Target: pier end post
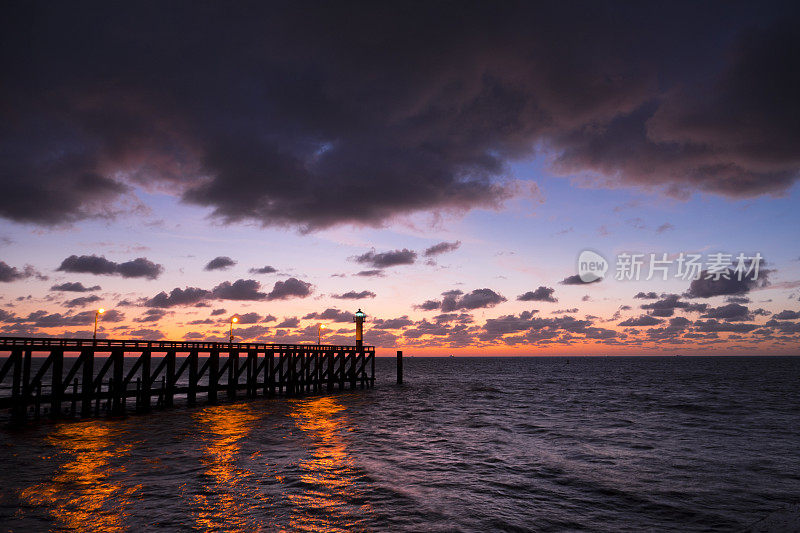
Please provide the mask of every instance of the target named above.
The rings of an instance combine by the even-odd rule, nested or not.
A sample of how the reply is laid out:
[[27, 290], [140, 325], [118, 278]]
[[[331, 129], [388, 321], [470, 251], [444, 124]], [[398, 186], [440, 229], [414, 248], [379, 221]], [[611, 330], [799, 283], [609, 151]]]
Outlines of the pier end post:
[[398, 386], [403, 384], [403, 352], [398, 350], [397, 353], [397, 367], [396, 365], [397, 382]]

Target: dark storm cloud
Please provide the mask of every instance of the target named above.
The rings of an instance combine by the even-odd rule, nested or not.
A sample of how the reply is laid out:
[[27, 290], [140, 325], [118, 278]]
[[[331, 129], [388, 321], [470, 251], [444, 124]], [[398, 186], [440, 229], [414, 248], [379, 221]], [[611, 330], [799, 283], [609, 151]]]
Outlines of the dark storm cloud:
[[429, 257], [437, 255], [454, 251], [460, 247], [462, 241], [457, 241], [453, 242], [441, 242], [425, 249], [424, 254], [425, 257]]
[[278, 328], [294, 328], [299, 326], [299, 318], [295, 317], [285, 317], [283, 321], [276, 326]]
[[731, 303], [746, 304], [751, 303], [751, 302], [750, 298], [746, 297], [738, 296], [729, 296], [725, 298], [725, 302]]
[[783, 320], [791, 320], [800, 319], [800, 311], [785, 310], [781, 312], [773, 315], [772, 319]]
[[719, 307], [707, 309], [706, 313], [700, 316], [703, 318], [709, 318], [722, 319], [726, 321], [737, 321], [752, 320], [754, 316], [747, 307], [735, 303], [731, 303]]
[[657, 299], [660, 297], [654, 292], [650, 292], [646, 293], [642, 292], [638, 292], [634, 297], [636, 299]]
[[284, 281], [279, 281], [274, 284], [272, 291], [266, 295], [266, 299], [271, 300], [282, 300], [295, 297], [303, 298], [309, 296], [313, 291], [312, 284], [292, 277]]
[[350, 291], [340, 294], [336, 294], [332, 295], [333, 298], [338, 299], [358, 299], [375, 298], [376, 294], [371, 291], [366, 290], [357, 292], [355, 291]]
[[754, 280], [749, 276], [743, 276], [741, 280], [732, 271], [728, 270], [727, 273], [728, 279], [721, 277], [718, 279], [706, 279], [708, 275], [707, 271], [702, 271], [699, 278], [692, 281], [688, 290], [684, 296], [691, 298], [708, 298], [721, 295], [739, 295], [747, 293], [753, 289], [769, 285], [768, 278], [770, 270], [762, 270], [759, 274], [759, 279]]
[[[674, 294], [662, 294], [660, 300], [650, 303], [641, 305], [641, 309], [649, 310], [652, 316], [665, 317], [669, 317], [673, 315], [675, 309], [680, 309], [689, 312], [705, 312], [708, 304], [696, 304], [685, 302], [680, 300], [680, 295]], [[649, 293], [645, 296], [649, 297], [655, 293]]]
[[790, 3], [717, 2], [695, 3], [395, 3], [321, 4], [137, 3], [57, 3], [14, 3], [3, 12], [3, 118], [0, 129], [0, 216], [23, 222], [54, 224], [113, 214], [112, 203], [136, 184], [175, 192], [188, 202], [208, 207], [224, 221], [252, 220], [265, 225], [291, 225], [310, 230], [347, 222], [376, 225], [408, 212], [495, 207], [511, 195], [509, 162], [532, 155], [534, 146], [544, 146], [556, 155], [558, 172], [602, 175], [604, 185], [656, 186], [678, 195], [698, 190], [736, 197], [782, 192], [798, 178], [798, 108], [795, 104], [798, 64], [797, 9]]
[[517, 297], [517, 300], [522, 301], [536, 301], [557, 302], [558, 300], [553, 297], [554, 289], [542, 286], [540, 286], [534, 291], [529, 291]]
[[111, 275], [116, 273], [117, 263], [106, 259], [105, 257], [82, 255], [83, 256], [72, 255], [63, 260], [61, 264], [57, 269], [59, 271], [79, 273], [88, 273], [102, 275]]
[[154, 323], [158, 321], [170, 312], [163, 309], [153, 308], [145, 311], [146, 312], [132, 321], [140, 323]]
[[796, 334], [800, 333], [800, 322], [779, 321], [774, 319], [766, 322], [765, 326], [778, 329], [781, 333], [788, 334]]
[[163, 291], [145, 302], [145, 305], [149, 307], [163, 308], [175, 306], [183, 306], [195, 304], [208, 298], [211, 294], [209, 291], [195, 287], [186, 287], [185, 289], [177, 288], [173, 289], [169, 294]]
[[443, 302], [435, 300], [427, 300], [421, 304], [413, 306], [417, 309], [427, 311], [440, 309]]
[[208, 271], [219, 270], [224, 270], [229, 268], [237, 264], [237, 262], [229, 257], [225, 256], [218, 256], [210, 261], [205, 265], [204, 270]]
[[652, 316], [648, 315], [643, 315], [636, 318], [630, 318], [626, 320], [619, 323], [618, 325], [623, 326], [639, 327], [644, 326], [650, 326], [662, 323], [663, 321]]
[[98, 285], [86, 287], [80, 282], [65, 282], [65, 283], [54, 285], [49, 289], [52, 291], [75, 292], [88, 292], [100, 290], [102, 288]]
[[138, 258], [131, 261], [124, 262], [117, 265], [117, 273], [126, 278], [137, 278], [142, 277], [150, 279], [156, 279], [163, 271], [163, 267], [152, 262], [144, 258]]
[[[196, 305], [207, 300], [248, 300], [257, 301], [264, 300], [287, 299], [293, 297], [305, 297], [311, 293], [311, 284], [294, 278], [290, 278], [285, 281], [276, 282], [271, 292], [266, 293], [261, 290], [261, 285], [258, 281], [250, 279], [240, 279], [233, 282], [226, 281], [219, 284], [211, 290], [207, 290], [195, 287], [175, 288], [168, 294], [163, 291], [152, 298], [145, 301], [144, 306], [162, 308], [176, 306]], [[212, 311], [212, 316], [225, 313], [224, 309]]]
[[73, 255], [64, 259], [57, 269], [59, 271], [74, 273], [86, 273], [100, 275], [119, 275], [125, 278], [141, 278], [156, 279], [164, 270], [162, 266], [154, 263], [142, 257], [122, 263], [118, 263], [108, 260], [104, 256], [86, 255], [79, 256]]
[[406, 249], [376, 253], [374, 250], [353, 258], [355, 262], [371, 266], [376, 269], [381, 269], [393, 266], [412, 264], [416, 261], [417, 255], [414, 251]]
[[441, 307], [442, 312], [447, 313], [457, 310], [464, 309], [473, 309], [493, 307], [498, 304], [506, 301], [506, 298], [490, 289], [484, 288], [474, 290], [470, 293], [464, 294], [460, 291], [451, 291], [443, 293], [444, 299], [442, 300]]
[[249, 272], [253, 274], [265, 274], [276, 273], [277, 271], [278, 270], [273, 267], [268, 265], [266, 266], [257, 268], [253, 268], [249, 269]]
[[64, 305], [69, 308], [78, 307], [84, 307], [92, 303], [96, 302], [101, 301], [100, 297], [96, 295], [90, 295], [92, 296], [80, 297], [65, 301]]
[[263, 300], [268, 296], [265, 292], [260, 292], [261, 284], [255, 280], [249, 280], [239, 279], [232, 283], [227, 281], [219, 284], [211, 291], [213, 297], [220, 299], [231, 300]]
[[506, 298], [490, 289], [486, 288], [473, 290], [471, 293], [465, 294], [459, 290], [453, 290], [442, 293], [443, 300], [428, 300], [421, 304], [413, 306], [417, 309], [428, 311], [440, 309], [444, 313], [448, 313], [462, 309], [472, 309], [492, 307], [500, 303], [507, 301]]
[[700, 320], [694, 323], [695, 329], [699, 332], [707, 333], [718, 332], [747, 333], [759, 327], [757, 324], [737, 323], [721, 323], [716, 320], [708, 320], [704, 321]]
[[262, 317], [258, 313], [254, 312], [250, 312], [248, 313], [238, 314], [238, 324], [255, 324], [261, 321]]
[[[63, 315], [60, 313], [51, 313], [41, 310], [31, 313], [20, 321], [35, 327], [41, 327], [45, 328], [56, 327], [85, 326], [93, 324], [95, 319], [95, 311], [86, 311], [74, 314]], [[112, 309], [105, 312], [102, 316], [101, 321], [107, 323], [116, 323], [124, 320], [124, 314], [118, 311]]]

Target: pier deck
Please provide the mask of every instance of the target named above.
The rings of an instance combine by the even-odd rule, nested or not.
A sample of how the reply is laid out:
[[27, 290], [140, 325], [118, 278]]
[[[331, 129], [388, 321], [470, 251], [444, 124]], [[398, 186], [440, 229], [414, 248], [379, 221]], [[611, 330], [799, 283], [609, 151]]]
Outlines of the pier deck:
[[155, 408], [172, 408], [177, 400], [191, 406], [203, 401], [212, 404], [219, 402], [221, 392], [225, 400], [263, 396], [286, 396], [373, 387], [375, 378], [374, 346], [355, 346], [243, 343], [0, 337], [0, 354], [7, 353], [7, 357], [0, 359], [0, 409], [10, 409], [13, 422], [23, 422], [29, 419], [70, 417], [123, 416], [130, 412], [145, 413]]

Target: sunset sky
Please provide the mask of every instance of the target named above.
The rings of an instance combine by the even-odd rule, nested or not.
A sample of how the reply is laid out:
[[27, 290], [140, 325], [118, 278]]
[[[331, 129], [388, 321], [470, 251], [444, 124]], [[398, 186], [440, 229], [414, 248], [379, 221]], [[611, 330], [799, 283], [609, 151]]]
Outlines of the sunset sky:
[[[398, 349], [417, 355], [796, 354], [800, 349], [800, 102], [800, 12], [791, 3], [578, 3], [535, 6], [524, 3], [301, 3], [143, 2], [122, 7], [101, 3], [7, 3], [2, 21], [2, 120], [0, 127], [0, 322], [3, 335], [91, 337], [96, 308], [104, 307], [97, 337], [226, 341], [230, 317], [238, 315], [237, 341], [317, 342], [317, 323], [326, 324], [325, 342], [351, 344], [354, 339], [353, 313], [360, 307], [367, 315], [365, 340], [385, 356]], [[706, 266], [715, 254], [764, 258], [757, 278], [711, 280]], [[610, 269], [599, 283], [582, 283], [578, 277], [578, 255], [587, 248], [609, 260]], [[618, 254], [645, 254], [640, 280], [615, 279]], [[699, 280], [676, 278], [675, 260], [683, 254], [700, 254], [705, 265]], [[674, 261], [667, 280], [646, 279], [650, 254]]]

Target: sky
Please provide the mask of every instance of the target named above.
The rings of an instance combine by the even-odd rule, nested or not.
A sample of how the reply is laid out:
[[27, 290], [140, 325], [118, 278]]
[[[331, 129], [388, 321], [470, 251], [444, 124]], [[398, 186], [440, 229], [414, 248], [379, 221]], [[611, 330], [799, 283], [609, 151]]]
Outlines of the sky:
[[[367, 313], [365, 340], [385, 356], [402, 349], [409, 355], [775, 355], [800, 353], [800, 102], [800, 10], [790, 2], [569, 3], [179, 2], [101, 3], [11, 2], [0, 24], [3, 75], [0, 138], [0, 324], [1, 335], [91, 337], [98, 308], [98, 338], [226, 341], [234, 315], [236, 341], [312, 343], [322, 323], [324, 343], [353, 344], [355, 310]], [[587, 250], [607, 268], [580, 278]], [[678, 270], [690, 258], [697, 270]]]

